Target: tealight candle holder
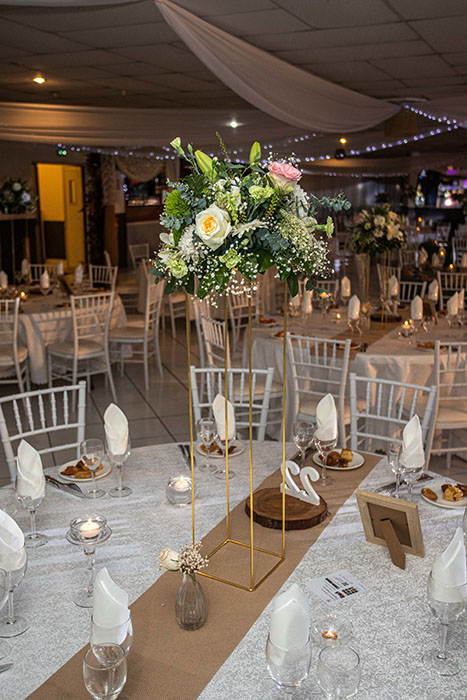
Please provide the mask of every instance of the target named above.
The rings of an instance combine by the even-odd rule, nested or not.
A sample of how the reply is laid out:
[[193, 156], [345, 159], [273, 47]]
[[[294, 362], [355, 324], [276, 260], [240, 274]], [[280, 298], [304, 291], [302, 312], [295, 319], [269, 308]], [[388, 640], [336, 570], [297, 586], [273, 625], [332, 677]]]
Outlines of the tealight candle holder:
[[88, 582], [84, 588], [79, 589], [73, 597], [74, 603], [80, 607], [89, 608], [93, 607], [93, 589], [95, 573], [95, 558], [96, 546], [102, 543], [108, 539], [112, 532], [111, 528], [107, 525], [107, 520], [103, 516], [95, 515], [74, 518], [70, 523], [70, 528], [66, 534], [66, 539], [72, 544], [82, 546], [84, 553], [88, 559]]
[[321, 646], [334, 645], [342, 643], [347, 643], [352, 635], [352, 626], [349, 620], [343, 616], [333, 613], [329, 613], [315, 618], [315, 622], [312, 626], [312, 635], [315, 641]]
[[172, 505], [183, 506], [192, 502], [192, 481], [190, 477], [182, 475], [169, 478], [166, 488], [166, 493], [167, 499]]

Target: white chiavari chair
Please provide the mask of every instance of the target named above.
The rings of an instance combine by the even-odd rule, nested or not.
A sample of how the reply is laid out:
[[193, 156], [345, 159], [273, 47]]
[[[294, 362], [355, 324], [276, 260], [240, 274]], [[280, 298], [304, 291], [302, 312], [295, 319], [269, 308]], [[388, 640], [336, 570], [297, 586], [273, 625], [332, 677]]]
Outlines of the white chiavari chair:
[[462, 255], [467, 252], [467, 233], [464, 233], [462, 237], [457, 236], [452, 239], [453, 259], [455, 265], [460, 265], [462, 259]]
[[400, 283], [401, 277], [401, 266], [382, 265], [378, 263], [377, 268], [378, 279], [380, 287], [380, 292], [384, 287], [384, 283], [388, 281], [394, 275]]
[[149, 243], [142, 243], [140, 244], [132, 244], [128, 246], [132, 268], [135, 269], [138, 263], [141, 259], [149, 259]]
[[383, 379], [362, 377], [350, 372], [350, 430], [352, 450], [362, 450], [374, 453], [382, 448], [385, 452], [391, 442], [402, 443], [402, 431], [408, 421], [417, 413], [420, 418], [425, 451], [426, 467], [429, 462], [433, 435], [435, 412], [436, 386], [429, 387]]
[[467, 273], [456, 272], [452, 271], [445, 272], [437, 271], [437, 276], [439, 288], [439, 309], [442, 310], [450, 297], [456, 292], [458, 292], [467, 287]]
[[316, 287], [324, 290], [333, 296], [333, 299], [337, 301], [338, 300], [339, 284], [339, 279], [317, 279], [316, 282]]
[[[240, 340], [242, 330], [248, 325], [249, 290], [230, 292], [227, 296], [229, 318], [232, 325], [232, 349], [235, 354]], [[256, 304], [255, 294], [252, 291], [252, 316], [255, 314]]]
[[110, 255], [108, 251], [106, 250], [104, 250], [104, 257], [105, 265], [110, 268], [112, 267], [112, 264]]
[[[76, 385], [43, 389], [0, 398], [0, 434], [12, 481], [15, 477], [16, 469], [15, 453], [20, 440], [25, 439], [33, 443], [36, 436], [45, 446], [37, 445], [36, 449], [43, 455], [73, 449], [77, 459], [80, 455], [80, 445], [84, 438], [85, 427], [86, 385], [83, 381]], [[49, 436], [54, 435], [54, 444], [50, 447]], [[77, 413], [71, 408], [78, 403]], [[70, 438], [70, 431], [74, 431], [74, 436]]]
[[114, 296], [113, 292], [107, 292], [90, 295], [76, 296], [70, 296], [72, 315], [72, 339], [53, 343], [47, 347], [49, 384], [50, 388], [54, 379], [71, 382], [76, 385], [78, 377], [86, 377], [89, 389], [91, 375], [104, 373], [108, 378], [114, 402], [117, 402], [110, 361], [108, 337]]
[[205, 344], [203, 332], [203, 327], [201, 321], [201, 313], [207, 318], [211, 318], [211, 308], [209, 304], [206, 300], [201, 300], [197, 298], [193, 298], [193, 306], [195, 321], [199, 352], [200, 362], [201, 367], [205, 367], [207, 360], [205, 349]]
[[46, 269], [51, 279], [56, 273], [56, 264], [43, 264], [29, 263], [29, 277], [28, 282], [31, 284], [39, 283], [41, 276]]
[[0, 384], [6, 384], [17, 383], [21, 392], [24, 392], [24, 382], [28, 391], [30, 388], [29, 370], [28, 359], [28, 349], [18, 342], [19, 311], [20, 297], [13, 300], [0, 300]]
[[448, 242], [451, 226], [450, 224], [438, 224], [436, 228], [436, 238], [440, 241], [444, 243]]
[[422, 282], [418, 281], [406, 281], [404, 280], [399, 282], [399, 302], [408, 302], [412, 301], [414, 297], [418, 295], [423, 299], [425, 295], [427, 285], [426, 281]]
[[227, 346], [225, 342], [225, 322], [213, 318], [206, 314], [206, 309], [200, 308], [198, 310], [204, 347], [204, 361], [207, 367], [214, 368], [221, 368], [225, 366], [225, 356], [227, 353], [227, 365], [229, 368], [231, 364], [230, 347], [229, 339], [227, 335]]
[[453, 445], [455, 431], [467, 429], [467, 342], [453, 342], [445, 343], [438, 340], [435, 344], [435, 362], [434, 373], [437, 390], [435, 426], [435, 431], [441, 431], [440, 442], [434, 442], [432, 454], [446, 455], [446, 467], [451, 467], [452, 454], [464, 453], [464, 459], [467, 447], [462, 435], [458, 435], [457, 445]]
[[399, 255], [399, 263], [401, 267], [416, 267], [418, 264], [418, 258], [419, 252], [417, 248], [404, 248], [398, 251]]
[[115, 291], [118, 272], [118, 266], [110, 267], [106, 265], [97, 265], [89, 264], [89, 285], [91, 289], [102, 287], [103, 285], [113, 292]]
[[164, 306], [167, 305], [168, 311], [164, 310], [163, 317], [163, 328], [165, 328], [165, 318], [168, 314], [171, 324], [171, 329], [173, 337], [176, 338], [176, 324], [175, 322], [177, 318], [186, 318], [186, 304], [185, 293], [180, 290], [175, 290], [164, 297]]
[[[195, 422], [205, 415], [210, 414], [215, 396], [219, 393], [224, 396], [225, 388], [225, 370], [221, 368], [197, 368], [190, 366], [191, 377], [193, 412]], [[273, 381], [274, 368], [266, 369], [252, 369], [251, 376], [252, 410], [252, 427], [257, 430], [256, 439], [261, 441], [265, 439], [266, 427], [271, 424], [268, 420], [269, 406]], [[228, 392], [228, 398], [234, 409], [237, 428], [247, 429], [249, 425], [249, 370], [244, 368], [231, 368], [227, 370]]]
[[[122, 377], [125, 363], [142, 363], [144, 367], [145, 390], [149, 391], [149, 369], [148, 362], [150, 357], [154, 357], [160, 376], [163, 376], [159, 345], [159, 324], [164, 287], [162, 283], [156, 284], [153, 276], [148, 276], [144, 320], [144, 326], [130, 325], [113, 329], [109, 333], [109, 339], [111, 354], [120, 364]], [[131, 346], [132, 355], [128, 357], [127, 346]]]
[[291, 370], [294, 389], [295, 417], [312, 423], [316, 423], [316, 406], [325, 394], [331, 393], [334, 397], [338, 414], [339, 436], [339, 443], [345, 446], [345, 425], [350, 424], [350, 409], [346, 402], [346, 387], [351, 343], [350, 339], [344, 340], [327, 339], [287, 334], [287, 357]]

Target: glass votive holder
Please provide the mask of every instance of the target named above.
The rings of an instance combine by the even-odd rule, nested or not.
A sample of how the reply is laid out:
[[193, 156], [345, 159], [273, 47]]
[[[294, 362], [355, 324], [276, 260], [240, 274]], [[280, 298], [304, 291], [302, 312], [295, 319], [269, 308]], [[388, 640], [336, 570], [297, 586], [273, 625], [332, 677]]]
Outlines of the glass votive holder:
[[191, 503], [192, 499], [192, 481], [190, 477], [182, 475], [170, 477], [166, 487], [166, 496], [168, 501], [173, 505], [182, 506]]
[[352, 626], [349, 620], [343, 616], [332, 613], [317, 615], [311, 627], [312, 636], [315, 642], [321, 646], [334, 645], [348, 642], [352, 635]]
[[74, 518], [70, 523], [69, 537], [75, 544], [92, 545], [97, 544], [101, 538], [102, 534], [107, 530], [107, 520], [103, 516], [95, 515]]

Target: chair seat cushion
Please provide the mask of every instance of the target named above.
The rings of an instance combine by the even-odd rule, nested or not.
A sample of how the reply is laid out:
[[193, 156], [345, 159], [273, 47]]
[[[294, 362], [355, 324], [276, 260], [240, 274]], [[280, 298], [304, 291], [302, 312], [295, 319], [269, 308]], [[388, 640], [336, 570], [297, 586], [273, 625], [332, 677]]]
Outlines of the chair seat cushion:
[[[13, 348], [12, 344], [8, 344], [2, 343], [0, 346], [0, 366], [5, 367], [14, 364], [14, 357]], [[18, 359], [20, 363], [24, 361], [28, 357], [28, 352], [27, 348], [21, 345], [18, 345]]]
[[144, 337], [145, 329], [141, 326], [133, 326], [132, 325], [119, 328], [115, 328], [109, 332], [109, 340], [112, 342], [124, 342], [139, 341], [143, 341]]
[[[104, 347], [101, 343], [87, 339], [84, 339], [79, 341], [78, 350], [78, 358], [82, 359], [86, 357], [90, 357], [104, 353]], [[50, 354], [68, 357], [73, 357], [74, 353], [74, 343], [71, 341], [64, 341], [51, 344], [47, 349]]]

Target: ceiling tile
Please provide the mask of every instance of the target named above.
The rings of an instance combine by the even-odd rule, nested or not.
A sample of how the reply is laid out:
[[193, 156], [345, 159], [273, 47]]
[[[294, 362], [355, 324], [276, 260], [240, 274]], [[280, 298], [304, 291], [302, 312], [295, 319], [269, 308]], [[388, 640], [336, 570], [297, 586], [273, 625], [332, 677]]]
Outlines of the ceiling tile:
[[163, 68], [147, 63], [140, 61], [131, 62], [130, 60], [125, 61], [124, 57], [115, 56], [113, 57], [118, 60], [113, 64], [105, 65], [105, 70], [113, 74], [128, 76], [144, 76], [150, 77], [167, 73], [167, 69]]
[[310, 27], [285, 11], [280, 9], [275, 9], [266, 11], [237, 13], [226, 15], [214, 15], [209, 18], [209, 23], [213, 24], [230, 33], [243, 37], [256, 34], [263, 34], [275, 32], [279, 26], [284, 32], [305, 30]]
[[89, 85], [100, 86], [118, 90], [122, 90], [122, 89], [136, 93], [151, 93], [157, 91], [157, 87], [153, 84], [137, 80], [133, 77], [112, 77], [110, 78], [101, 78], [89, 81]]
[[173, 31], [165, 22], [148, 23], [148, 24], [115, 27], [98, 29], [66, 32], [61, 35], [67, 38], [73, 40], [99, 48], [118, 48], [128, 46], [138, 46], [151, 43], [156, 44], [163, 42], [169, 42], [176, 39], [177, 35]]
[[329, 0], [318, 2], [305, 2], [301, 0], [277, 0], [277, 4], [295, 15], [315, 28], [353, 27], [397, 21], [397, 17], [382, 0], [353, 0], [345, 2], [341, 0]]
[[438, 56], [432, 55], [433, 56], [413, 57], [405, 57], [377, 60], [373, 61], [374, 64], [392, 76], [403, 79], [408, 77], [412, 78], [436, 76], [446, 76], [455, 74], [453, 69], [448, 65]]
[[155, 45], [151, 44], [146, 46], [130, 47], [122, 48], [117, 51], [119, 55], [128, 57], [134, 61], [141, 61], [159, 66], [165, 68], [169, 71], [183, 72], [193, 70], [199, 70], [205, 68], [204, 64], [195, 57], [190, 51], [177, 49], [168, 44], [163, 44]]
[[366, 62], [351, 61], [347, 62], [320, 64], [312, 64], [306, 67], [311, 72], [317, 75], [337, 83], [341, 83], [349, 80], [356, 81], [354, 80], [364, 81], [386, 79], [387, 75], [376, 67]]
[[207, 92], [217, 91], [220, 89], [225, 90], [225, 85], [219, 81], [214, 82], [210, 82], [203, 80], [199, 80], [188, 75], [177, 73], [150, 76], [143, 76], [146, 80], [157, 87], [166, 87], [178, 91], [192, 91], [197, 90], [202, 93]]
[[49, 33], [40, 31], [0, 18], [0, 44], [14, 47], [18, 46], [23, 47], [27, 47], [28, 52], [41, 52], [46, 53], [79, 50], [83, 46], [80, 44], [57, 36]]
[[11, 47], [0, 45], [0, 59], [7, 58], [14, 58], [18, 56], [24, 56], [29, 54], [30, 52], [20, 49], [22, 48]]
[[404, 83], [409, 86], [419, 87], [423, 87], [425, 88], [429, 87], [455, 85], [461, 84], [465, 84], [465, 80], [462, 75], [456, 75], [454, 76], [447, 76], [437, 77], [431, 76], [428, 78], [404, 78]]
[[390, 6], [403, 17], [406, 19], [421, 19], [435, 17], [439, 18], [449, 16], [454, 16], [467, 15], [467, 6], [465, 0], [393, 0], [388, 0]]
[[176, 4], [182, 7], [196, 15], [202, 17], [206, 17], [214, 15], [232, 14], [233, 8], [237, 12], [244, 12], [264, 10], [277, 9], [275, 4], [269, 0], [235, 0], [234, 2], [231, 0], [177, 0]]
[[442, 17], [438, 19], [430, 19], [411, 22], [409, 23], [412, 28], [436, 50], [443, 52], [461, 51], [465, 50], [466, 44], [466, 22], [465, 15], [461, 17]]
[[302, 49], [286, 51], [279, 51], [274, 54], [286, 61], [299, 64], [304, 63], [319, 63], [360, 60], [370, 60], [378, 58], [389, 58], [403, 56], [423, 55], [433, 53], [426, 43], [422, 41], [407, 41], [403, 42], [392, 42], [373, 44], [367, 44], [359, 46], [344, 46], [336, 48]]
[[454, 53], [446, 53], [442, 55], [445, 61], [454, 66], [463, 65], [467, 64], [467, 51], [462, 51]]
[[118, 59], [115, 55], [104, 51], [94, 50], [84, 50], [77, 52], [50, 54], [43, 54], [21, 57], [16, 60], [15, 63], [33, 68], [45, 70], [54, 66], [69, 66], [104, 65], [109, 63], [113, 63]]

